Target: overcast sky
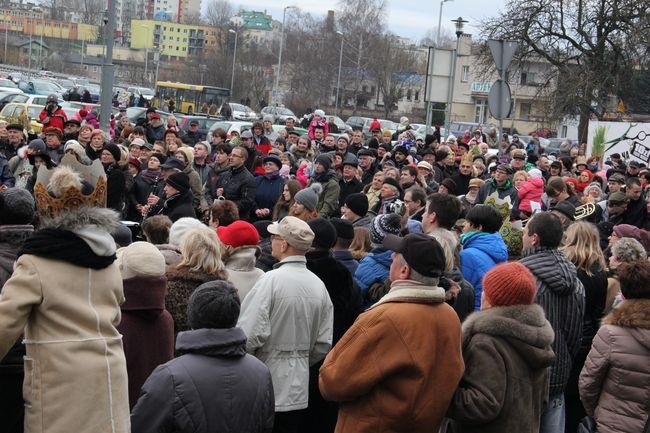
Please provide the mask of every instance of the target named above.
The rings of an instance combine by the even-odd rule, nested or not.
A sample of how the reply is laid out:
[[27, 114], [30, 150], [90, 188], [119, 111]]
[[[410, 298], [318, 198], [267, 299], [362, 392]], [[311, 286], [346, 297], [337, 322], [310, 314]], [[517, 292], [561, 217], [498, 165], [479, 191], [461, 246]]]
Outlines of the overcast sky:
[[[418, 41], [424, 36], [428, 29], [437, 27], [440, 5], [440, 0], [386, 0], [388, 5], [387, 12], [388, 30], [398, 35]], [[479, 30], [476, 26], [480, 20], [489, 16], [495, 16], [504, 6], [507, 0], [493, 0], [489, 2], [484, 0], [450, 0], [444, 3], [441, 26], [443, 30], [453, 34], [454, 26], [451, 20], [460, 17], [468, 21], [466, 32], [478, 36]], [[288, 5], [297, 6], [313, 15], [325, 15], [328, 10], [337, 10], [338, 0], [231, 0], [234, 6], [261, 11], [265, 11], [281, 22], [283, 8]], [[210, 0], [203, 0], [203, 6], [205, 7]]]

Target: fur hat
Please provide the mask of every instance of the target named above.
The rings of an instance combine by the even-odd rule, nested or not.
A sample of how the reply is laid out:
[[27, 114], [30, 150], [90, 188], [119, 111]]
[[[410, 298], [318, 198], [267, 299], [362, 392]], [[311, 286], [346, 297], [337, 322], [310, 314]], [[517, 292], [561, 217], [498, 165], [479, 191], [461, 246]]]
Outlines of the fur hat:
[[377, 215], [372, 221], [370, 228], [371, 242], [375, 244], [381, 244], [386, 234], [392, 234], [399, 235], [402, 229], [400, 216], [394, 213]]
[[123, 280], [135, 277], [160, 277], [165, 275], [166, 266], [164, 257], [158, 248], [151, 243], [138, 241], [131, 244], [129, 246], [118, 249], [117, 254], [117, 261]]
[[304, 205], [307, 210], [311, 211], [315, 210], [318, 203], [319, 196], [322, 191], [322, 185], [319, 183], [314, 183], [308, 187], [297, 192], [294, 198], [294, 200], [303, 205]]
[[352, 193], [347, 196], [344, 203], [347, 208], [348, 208], [357, 215], [363, 217], [367, 214], [369, 206], [369, 202], [367, 196], [362, 193]]
[[169, 243], [177, 247], [179, 247], [186, 233], [193, 229], [205, 227], [205, 225], [198, 220], [194, 218], [188, 217], [183, 217], [174, 222], [171, 227], [169, 231]]
[[187, 174], [183, 172], [177, 172], [168, 176], [165, 182], [177, 190], [182, 194], [186, 193], [190, 188], [189, 178]]
[[312, 242], [312, 247], [327, 250], [331, 249], [335, 245], [337, 238], [337, 233], [334, 225], [324, 218], [315, 218], [307, 222], [314, 234], [314, 239]]
[[0, 225], [24, 225], [31, 224], [35, 215], [35, 202], [33, 196], [26, 190], [22, 188], [8, 188], [0, 193]]
[[237, 220], [227, 226], [217, 226], [217, 233], [220, 240], [225, 244], [236, 248], [243, 246], [254, 246], [259, 243], [260, 237], [256, 228], [251, 223], [241, 220]]
[[530, 305], [534, 302], [536, 291], [536, 284], [533, 276], [526, 266], [518, 262], [514, 261], [500, 264], [490, 270], [483, 278], [483, 292], [492, 306]]
[[86, 152], [84, 147], [76, 140], [69, 140], [65, 143], [64, 148], [64, 152], [68, 152], [66, 151], [71, 150], [78, 156], [76, 157], [82, 158], [86, 156]]

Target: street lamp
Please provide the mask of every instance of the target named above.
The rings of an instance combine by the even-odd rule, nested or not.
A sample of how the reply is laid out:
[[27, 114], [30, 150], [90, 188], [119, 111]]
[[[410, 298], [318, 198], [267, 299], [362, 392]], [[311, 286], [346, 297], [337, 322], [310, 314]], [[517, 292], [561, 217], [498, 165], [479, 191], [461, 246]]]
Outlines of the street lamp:
[[231, 95], [232, 99], [234, 83], [235, 70], [236, 58], [237, 44], [238, 34], [237, 30], [229, 29], [229, 33], [234, 33], [235, 37], [234, 46], [232, 67], [231, 82], [230, 89]]
[[146, 86], [148, 83], [148, 50], [149, 36], [149, 32], [150, 26], [146, 24], [142, 24], [141, 27], [145, 29], [147, 29], [147, 36], [145, 39], [145, 55], [144, 76], [144, 82]]
[[442, 0], [440, 3], [439, 18], [437, 32], [436, 43], [436, 47], [439, 47], [440, 43], [441, 27], [442, 14], [443, 6], [444, 3], [453, 0]]
[[[279, 90], [279, 84], [281, 71], [281, 67], [283, 47], [284, 37], [284, 33], [286, 18], [286, 11], [289, 9], [295, 9], [297, 6], [286, 6], [283, 10], [283, 18], [281, 32], [279, 52], [278, 61], [278, 67], [277, 74], [275, 82], [274, 91], [275, 94], [273, 99], [277, 98], [277, 93]], [[277, 100], [271, 102], [273, 103], [277, 103]]]
[[455, 24], [457, 40], [456, 49], [453, 58], [452, 74], [451, 79], [451, 84], [448, 96], [447, 107], [446, 128], [449, 132], [449, 126], [451, 119], [454, 90], [456, 74], [457, 60], [460, 44], [460, 38], [463, 33], [463, 29], [464, 25], [468, 22], [461, 17], [456, 18], [458, 19], [451, 21]]
[[340, 52], [339, 59], [338, 73], [337, 82], [336, 93], [335, 106], [335, 110], [334, 115], [338, 117], [339, 98], [340, 80], [341, 76], [342, 62], [343, 49], [344, 39], [342, 32], [338, 31], [336, 32], [341, 38]]

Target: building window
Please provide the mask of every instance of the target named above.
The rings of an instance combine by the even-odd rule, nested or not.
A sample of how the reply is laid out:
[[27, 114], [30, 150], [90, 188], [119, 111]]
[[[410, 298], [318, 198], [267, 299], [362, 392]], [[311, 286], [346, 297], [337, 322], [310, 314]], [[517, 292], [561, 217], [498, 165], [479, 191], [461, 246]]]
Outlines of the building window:
[[488, 109], [487, 104], [487, 100], [485, 99], [477, 99], [475, 103], [475, 122], [478, 123], [486, 123], [487, 113]]
[[469, 80], [469, 74], [470, 70], [469, 65], [464, 65], [462, 66], [461, 77], [461, 82], [468, 82]]
[[415, 91], [415, 95], [414, 97], [415, 101], [419, 101], [419, 90], [417, 90]]
[[412, 93], [411, 89], [408, 89], [406, 93], [406, 97], [407, 101], [411, 101], [412, 97]]
[[84, 71], [88, 71], [88, 65], [83, 65], [83, 69]]
[[531, 115], [531, 104], [529, 103], [521, 103], [520, 106], [520, 119], [523, 120], [529, 120]]
[[98, 71], [98, 67], [97, 66], [93, 66], [93, 72], [97, 72]]

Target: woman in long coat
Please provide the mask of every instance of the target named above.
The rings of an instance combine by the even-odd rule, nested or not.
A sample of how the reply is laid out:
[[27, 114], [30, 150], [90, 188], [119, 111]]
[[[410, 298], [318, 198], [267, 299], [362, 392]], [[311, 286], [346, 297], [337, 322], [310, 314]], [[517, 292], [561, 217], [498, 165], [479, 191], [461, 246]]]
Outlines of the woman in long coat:
[[[128, 433], [130, 429], [126, 364], [120, 335], [115, 326], [120, 322], [120, 305], [124, 300], [121, 275], [115, 260], [115, 244], [108, 231], [118, 225], [117, 213], [111, 210], [84, 206], [72, 207], [68, 199], [58, 217], [42, 218], [41, 229], [25, 242], [12, 277], [5, 283], [0, 296], [0, 359], [23, 333], [26, 350], [24, 366], [25, 433]], [[62, 166], [52, 176], [47, 189], [60, 198], [74, 188], [81, 197], [81, 181], [76, 172]], [[40, 205], [38, 187], [44, 185], [37, 183], [37, 201]]]

